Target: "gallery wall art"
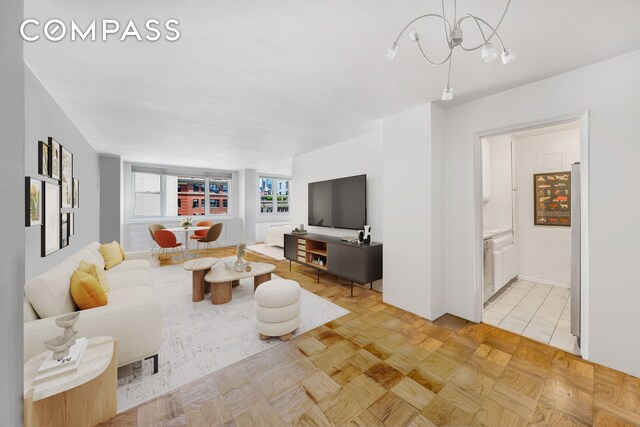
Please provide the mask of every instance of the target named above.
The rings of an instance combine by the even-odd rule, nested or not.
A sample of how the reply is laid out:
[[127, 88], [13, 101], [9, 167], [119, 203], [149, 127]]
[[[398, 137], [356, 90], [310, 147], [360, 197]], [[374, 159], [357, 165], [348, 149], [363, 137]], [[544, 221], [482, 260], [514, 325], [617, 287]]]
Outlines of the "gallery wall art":
[[60, 180], [61, 158], [61, 146], [56, 140], [49, 136], [48, 140], [50, 149], [50, 158], [51, 172], [49, 176], [54, 179]]
[[44, 181], [25, 176], [25, 223], [27, 227], [41, 225], [41, 256], [45, 257], [69, 245], [71, 236], [75, 235], [75, 212], [70, 211], [79, 207], [79, 180], [74, 177], [73, 166], [74, 161], [72, 153], [62, 144], [52, 137], [48, 137], [47, 142], [38, 141], [38, 173], [44, 177]]
[[47, 256], [55, 252], [60, 249], [61, 238], [60, 227], [60, 185], [46, 182], [43, 188], [43, 194], [44, 198], [43, 209], [44, 214], [43, 217], [44, 223], [41, 229], [41, 247], [42, 257]]
[[39, 154], [38, 165], [38, 172], [39, 174], [47, 177], [51, 176], [51, 167], [50, 148], [49, 144], [41, 141], [39, 141], [39, 145], [38, 150]]
[[565, 172], [535, 174], [533, 175], [534, 187], [534, 225], [558, 226], [571, 227], [571, 171]]
[[62, 200], [61, 204], [62, 208], [72, 208], [73, 204], [73, 164], [73, 154], [63, 146], [61, 148], [61, 182]]
[[26, 223], [26, 226], [35, 226], [42, 225], [43, 221], [42, 194], [43, 182], [37, 179], [26, 177], [25, 182]]

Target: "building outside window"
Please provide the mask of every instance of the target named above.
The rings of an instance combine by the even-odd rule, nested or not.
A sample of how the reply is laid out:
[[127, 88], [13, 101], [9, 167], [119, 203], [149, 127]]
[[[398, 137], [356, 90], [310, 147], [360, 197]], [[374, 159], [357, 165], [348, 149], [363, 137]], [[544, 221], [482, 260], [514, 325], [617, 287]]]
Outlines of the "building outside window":
[[[133, 215], [137, 217], [180, 216], [222, 215], [229, 214], [229, 196], [230, 178], [224, 177], [207, 178], [203, 177], [164, 175], [133, 170], [132, 177], [134, 192], [134, 204]], [[206, 199], [210, 199], [207, 211]]]
[[289, 211], [290, 179], [285, 178], [265, 177], [260, 177], [258, 183], [260, 214], [284, 213], [288, 213]]

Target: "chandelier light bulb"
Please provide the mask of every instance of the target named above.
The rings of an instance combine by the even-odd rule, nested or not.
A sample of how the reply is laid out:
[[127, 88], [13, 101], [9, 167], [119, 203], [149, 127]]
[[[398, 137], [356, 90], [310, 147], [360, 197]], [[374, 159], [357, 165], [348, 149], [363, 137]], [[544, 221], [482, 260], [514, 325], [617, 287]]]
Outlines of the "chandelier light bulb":
[[488, 63], [496, 59], [498, 55], [498, 52], [494, 43], [490, 42], [486, 42], [483, 47], [482, 50], [482, 60], [486, 63]]
[[386, 57], [389, 61], [393, 61], [397, 53], [398, 49], [398, 45], [399, 44], [395, 43], [393, 45], [386, 49], [385, 55]]
[[512, 53], [511, 49], [505, 48], [504, 47], [501, 56], [502, 61], [505, 65], [510, 62], [514, 60], [516, 58], [515, 54]]
[[441, 100], [446, 101], [452, 100], [453, 96], [453, 92], [451, 87], [448, 84], [447, 86], [443, 92]]
[[412, 40], [416, 42], [419, 41], [420, 38], [418, 30], [414, 28], [414, 29], [411, 30], [409, 35]]

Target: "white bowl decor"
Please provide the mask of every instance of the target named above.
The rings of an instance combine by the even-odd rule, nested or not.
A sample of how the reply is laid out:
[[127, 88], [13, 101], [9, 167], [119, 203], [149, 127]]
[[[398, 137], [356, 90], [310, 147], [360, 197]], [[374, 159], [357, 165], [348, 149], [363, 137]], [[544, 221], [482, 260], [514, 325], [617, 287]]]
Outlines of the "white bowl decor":
[[69, 348], [75, 344], [77, 332], [73, 327], [77, 320], [80, 314], [80, 311], [62, 316], [55, 320], [56, 325], [63, 328], [63, 334], [45, 341], [44, 344], [45, 348], [53, 352], [53, 358], [58, 360], [67, 356], [69, 352]]

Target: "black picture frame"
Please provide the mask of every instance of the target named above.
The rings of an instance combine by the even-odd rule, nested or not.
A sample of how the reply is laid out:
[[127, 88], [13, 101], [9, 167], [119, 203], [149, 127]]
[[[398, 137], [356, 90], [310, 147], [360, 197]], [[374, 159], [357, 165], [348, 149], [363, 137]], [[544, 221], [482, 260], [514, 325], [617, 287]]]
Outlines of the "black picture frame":
[[72, 195], [72, 202], [73, 208], [79, 208], [79, 180], [75, 178], [73, 178]]
[[51, 149], [49, 144], [42, 141], [38, 141], [38, 172], [41, 176], [51, 177]]
[[41, 256], [45, 257], [60, 250], [60, 187], [58, 183], [44, 182], [43, 189], [43, 223], [41, 229]]
[[[44, 220], [43, 219], [44, 212], [43, 207], [43, 181], [29, 177], [25, 177], [25, 226], [27, 227], [43, 225]], [[35, 204], [35, 208], [38, 212], [39, 219], [34, 219], [32, 212], [33, 208], [32, 204]], [[33, 186], [36, 185], [36, 193], [34, 197]]]
[[61, 207], [64, 209], [68, 209], [73, 207], [73, 154], [63, 146], [61, 146], [61, 159], [60, 170], [61, 192]]
[[69, 244], [69, 213], [65, 212], [60, 214], [60, 249], [67, 247]]
[[54, 179], [60, 180], [61, 176], [61, 144], [52, 137], [48, 137], [48, 142], [50, 149], [50, 170], [51, 172], [49, 176]]

